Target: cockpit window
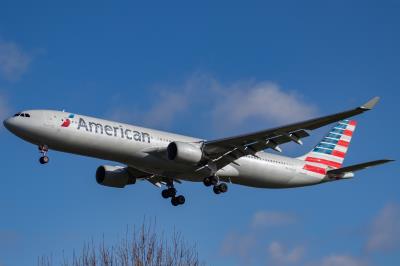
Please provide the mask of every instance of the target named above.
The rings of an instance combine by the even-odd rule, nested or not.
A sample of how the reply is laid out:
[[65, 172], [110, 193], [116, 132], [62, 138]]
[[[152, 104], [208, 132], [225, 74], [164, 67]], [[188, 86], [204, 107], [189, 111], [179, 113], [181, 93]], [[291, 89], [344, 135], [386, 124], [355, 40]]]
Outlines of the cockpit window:
[[27, 118], [31, 117], [29, 113], [17, 113], [13, 116], [15, 117], [19, 116], [24, 117], [29, 117]]

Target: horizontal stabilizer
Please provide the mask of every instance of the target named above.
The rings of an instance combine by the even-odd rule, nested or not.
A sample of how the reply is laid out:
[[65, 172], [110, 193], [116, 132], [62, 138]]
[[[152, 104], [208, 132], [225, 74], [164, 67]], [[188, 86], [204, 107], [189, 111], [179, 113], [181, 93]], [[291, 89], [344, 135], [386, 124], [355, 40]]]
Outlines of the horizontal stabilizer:
[[337, 169], [331, 170], [326, 173], [329, 175], [335, 175], [333, 176], [341, 175], [347, 173], [353, 172], [361, 170], [374, 166], [390, 162], [395, 160], [384, 159], [382, 160], [371, 161], [369, 162], [363, 163], [349, 166]]

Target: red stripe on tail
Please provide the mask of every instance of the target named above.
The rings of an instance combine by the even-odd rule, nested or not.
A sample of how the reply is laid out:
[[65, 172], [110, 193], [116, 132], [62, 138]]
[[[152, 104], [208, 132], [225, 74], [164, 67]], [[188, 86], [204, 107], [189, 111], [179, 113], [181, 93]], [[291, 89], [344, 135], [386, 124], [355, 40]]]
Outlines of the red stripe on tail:
[[332, 152], [333, 157], [334, 156], [338, 156], [336, 157], [344, 158], [345, 157], [345, 153], [340, 151], [334, 150]]
[[307, 157], [305, 160], [309, 162], [313, 162], [322, 164], [335, 168], [340, 168], [342, 165], [343, 164], [332, 161], [324, 159], [311, 157]]
[[351, 137], [353, 133], [353, 132], [349, 130], [345, 130], [343, 133], [344, 135], [349, 136]]
[[340, 140], [339, 140], [337, 144], [338, 145], [342, 146], [347, 147], [349, 146], [349, 142], [348, 141]]
[[303, 168], [304, 169], [308, 171], [314, 172], [317, 173], [324, 175], [326, 174], [326, 170], [323, 168], [311, 165], [305, 164]]

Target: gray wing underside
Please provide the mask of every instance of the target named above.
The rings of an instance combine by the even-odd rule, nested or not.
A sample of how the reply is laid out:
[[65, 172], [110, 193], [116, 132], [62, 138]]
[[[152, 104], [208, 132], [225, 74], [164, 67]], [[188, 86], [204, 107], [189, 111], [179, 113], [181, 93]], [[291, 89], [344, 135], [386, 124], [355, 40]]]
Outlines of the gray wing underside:
[[[132, 177], [134, 177], [137, 179], [141, 180], [145, 180], [158, 187], [162, 187], [161, 186], [166, 184], [165, 179], [166, 181], [166, 177], [142, 171], [138, 169], [131, 166], [128, 166], [128, 171]], [[181, 181], [175, 178], [173, 178], [173, 182], [180, 183], [181, 183]]]
[[128, 166], [128, 172], [129, 172], [131, 176], [135, 177], [136, 179], [149, 181], [149, 182], [158, 187], [161, 187], [162, 183], [162, 177], [154, 175], [155, 174], [145, 172], [131, 166]]
[[[360, 114], [373, 108], [379, 100], [379, 97], [375, 97], [361, 106], [353, 109], [317, 118], [291, 124], [270, 129], [263, 130], [248, 134], [241, 135], [204, 142], [203, 146], [203, 150], [209, 162], [213, 163], [216, 168], [219, 169], [233, 162], [243, 156], [250, 155], [254, 155], [258, 152], [270, 148], [279, 151], [281, 151], [278, 145], [289, 142], [295, 142], [302, 145], [301, 138], [309, 136], [309, 131], [310, 131], [341, 120]], [[208, 167], [209, 164], [200, 168]]]
[[131, 166], [128, 166], [128, 171], [130, 175], [138, 179], [144, 179], [149, 177], [153, 174], [145, 172]]

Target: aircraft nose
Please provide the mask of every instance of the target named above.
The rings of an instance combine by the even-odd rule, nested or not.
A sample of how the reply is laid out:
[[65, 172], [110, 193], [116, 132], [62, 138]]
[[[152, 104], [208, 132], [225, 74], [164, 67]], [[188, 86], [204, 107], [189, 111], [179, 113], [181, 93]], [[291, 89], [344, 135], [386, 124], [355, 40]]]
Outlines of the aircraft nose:
[[3, 123], [4, 127], [8, 129], [8, 130], [12, 132], [15, 127], [16, 127], [15, 123], [15, 119], [12, 117], [9, 118], [3, 121]]
[[3, 126], [4, 124], [5, 128], [9, 129], [10, 125], [10, 118], [7, 119], [3, 121]]

